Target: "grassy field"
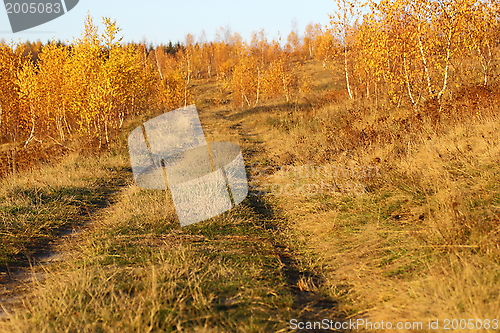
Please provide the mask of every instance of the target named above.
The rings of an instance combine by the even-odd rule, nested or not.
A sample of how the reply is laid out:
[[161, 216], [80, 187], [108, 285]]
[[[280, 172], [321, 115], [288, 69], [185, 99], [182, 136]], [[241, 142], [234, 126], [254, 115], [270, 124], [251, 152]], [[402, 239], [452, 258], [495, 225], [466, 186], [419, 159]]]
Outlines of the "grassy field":
[[[339, 314], [329, 298], [320, 294], [310, 295], [296, 285], [313, 275], [298, 263], [281, 234], [286, 225], [285, 221], [262, 197], [251, 196], [235, 209], [213, 219], [181, 229], [172, 204], [162, 191], [140, 189], [133, 182], [124, 138], [112, 151], [101, 155], [72, 153], [57, 166], [45, 165], [37, 170], [17, 174], [3, 180], [3, 236], [2, 260], [8, 269], [3, 274], [3, 320], [0, 324], [2, 332], [157, 332], [161, 331], [204, 332], [261, 332], [286, 330], [288, 321], [293, 318], [316, 318], [319, 311], [333, 318]], [[213, 139], [231, 139], [230, 124], [207, 123], [208, 135]], [[330, 306], [312, 312], [319, 301]], [[215, 112], [207, 117], [218, 118]], [[27, 274], [33, 278], [21, 280]], [[224, 134], [213, 133], [212, 128]]]
[[[302, 105], [292, 110], [272, 105], [251, 122], [241, 122], [247, 130], [262, 138], [271, 159], [272, 171], [262, 182], [268, 189], [275, 205], [281, 208], [292, 227], [288, 234], [299, 247], [302, 259], [312, 271], [319, 272], [324, 282], [318, 287], [322, 292], [339, 301], [339, 309], [348, 318], [359, 318], [377, 322], [423, 322], [423, 329], [401, 329], [397, 331], [426, 331], [428, 321], [440, 320], [439, 331], [445, 331], [446, 320], [477, 319], [489, 322], [500, 317], [499, 290], [499, 171], [498, 88], [470, 87], [456, 92], [444, 102], [440, 111], [430, 103], [417, 110], [387, 106], [378, 108], [373, 102], [352, 103], [343, 99], [317, 107]], [[498, 327], [489, 325], [484, 331], [497, 331]]]
[[[416, 326], [394, 330], [400, 332], [445, 331], [445, 319], [482, 320], [484, 333], [497, 331], [492, 321], [500, 318], [500, 223], [500, 186], [498, 110], [500, 95], [497, 89], [485, 90], [475, 87], [456, 92], [444, 102], [440, 111], [430, 103], [417, 110], [371, 101], [355, 102], [347, 101], [340, 77], [310, 61], [300, 70], [316, 85], [311, 94], [292, 102], [276, 99], [253, 108], [240, 108], [215, 101], [216, 84], [209, 80], [196, 81], [192, 90], [208, 140], [237, 142], [243, 150], [251, 187], [250, 194], [240, 206], [215, 218], [180, 229], [173, 206], [162, 191], [143, 190], [134, 185], [128, 157], [125, 132], [109, 151], [101, 155], [71, 152], [58, 165], [41, 165], [38, 170], [21, 172], [4, 179], [0, 191], [0, 257], [4, 314], [0, 326], [1, 332], [292, 332], [290, 321], [353, 320], [423, 323], [423, 329]], [[21, 271], [32, 273], [32, 279], [15, 283]], [[439, 320], [439, 330], [428, 330], [429, 321]], [[29, 266], [32, 262], [56, 255], [56, 259]], [[360, 326], [355, 332], [378, 330]]]

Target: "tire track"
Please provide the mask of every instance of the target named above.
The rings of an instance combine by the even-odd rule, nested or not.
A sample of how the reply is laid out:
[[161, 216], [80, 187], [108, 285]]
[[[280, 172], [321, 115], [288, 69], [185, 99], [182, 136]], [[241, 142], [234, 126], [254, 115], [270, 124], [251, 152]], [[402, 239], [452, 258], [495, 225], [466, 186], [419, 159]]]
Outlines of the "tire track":
[[[317, 322], [326, 319], [336, 321], [344, 321], [345, 317], [338, 311], [338, 303], [327, 296], [318, 291], [323, 282], [322, 278], [313, 272], [301, 270], [298, 256], [294, 251], [274, 237], [273, 246], [275, 250], [275, 254], [279, 259], [282, 265], [281, 271], [287, 283], [287, 288], [294, 297], [294, 309], [300, 314], [297, 320], [303, 322]], [[256, 157], [269, 157], [266, 153], [265, 144], [257, 134], [253, 132], [251, 126], [245, 123], [245, 116], [253, 114], [247, 110], [241, 114], [229, 112], [205, 111], [210, 112], [212, 117], [205, 118], [206, 121], [216, 121], [219, 127], [223, 122], [229, 132], [236, 132], [242, 139], [242, 152], [246, 161]], [[283, 232], [284, 219], [275, 208], [260, 195], [250, 190], [248, 197], [250, 205], [253, 209], [256, 217], [262, 223], [262, 227], [270, 231], [279, 234]], [[325, 332], [325, 330], [317, 330], [313, 329], [305, 330], [297, 330], [299, 332]], [[308, 284], [315, 287], [309, 289]], [[252, 170], [247, 169], [247, 173]]]
[[65, 261], [70, 255], [67, 245], [77, 241], [83, 229], [91, 223], [94, 216], [114, 203], [116, 195], [128, 183], [127, 179], [132, 171], [128, 168], [123, 168], [116, 170], [110, 170], [111, 177], [90, 191], [94, 197], [88, 200], [82, 199], [75, 220], [71, 223], [53, 230], [54, 235], [49, 241], [39, 241], [28, 245], [24, 254], [14, 258], [14, 263], [7, 264], [3, 267], [0, 266], [0, 320], [6, 320], [8, 313], [15, 310], [22, 302], [23, 297], [29, 292], [33, 284], [43, 280], [46, 275], [45, 271], [49, 265]]

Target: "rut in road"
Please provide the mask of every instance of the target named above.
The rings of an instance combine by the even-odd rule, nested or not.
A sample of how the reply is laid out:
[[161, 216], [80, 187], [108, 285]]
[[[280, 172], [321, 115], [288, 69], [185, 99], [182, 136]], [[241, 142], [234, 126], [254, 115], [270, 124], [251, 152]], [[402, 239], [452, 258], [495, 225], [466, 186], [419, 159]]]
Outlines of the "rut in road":
[[[338, 303], [319, 291], [323, 279], [313, 272], [301, 270], [297, 253], [278, 240], [279, 236], [274, 238], [273, 246], [275, 250], [275, 254], [282, 263], [282, 273], [286, 279], [289, 290], [295, 298], [294, 308], [300, 313], [300, 317], [295, 319], [304, 322], [317, 322], [326, 319], [334, 321], [344, 321], [345, 317], [338, 309]], [[215, 127], [212, 122], [216, 122], [217, 127], [225, 126], [227, 131], [239, 137], [242, 150], [246, 162], [259, 157], [265, 158], [269, 155], [266, 150], [265, 143], [258, 133], [253, 132], [251, 125], [245, 122], [244, 114], [217, 111], [211, 112], [211, 116], [204, 119], [208, 124], [209, 131]], [[261, 222], [263, 227], [278, 235], [283, 231], [283, 227], [286, 223], [285, 218], [279, 214], [278, 210], [259, 193], [254, 193], [250, 190], [248, 199], [257, 219]], [[305, 280], [317, 287], [313, 289], [301, 284]], [[324, 332], [324, 330], [317, 330], [313, 329], [306, 332]], [[247, 169], [247, 175], [252, 170]]]
[[13, 263], [7, 263], [4, 267], [0, 267], [0, 321], [8, 316], [8, 312], [14, 311], [17, 306], [22, 303], [22, 299], [31, 289], [33, 285], [43, 280], [46, 275], [45, 271], [48, 265], [64, 261], [71, 257], [71, 245], [78, 241], [82, 230], [91, 224], [95, 216], [115, 202], [115, 198], [122, 188], [130, 183], [131, 168], [124, 167], [117, 170], [109, 170], [111, 177], [95, 188], [87, 190], [92, 193], [92, 198], [86, 201], [84, 193], [74, 220], [70, 223], [53, 230], [54, 237], [49, 240], [35, 242], [26, 246], [26, 251], [15, 258]]

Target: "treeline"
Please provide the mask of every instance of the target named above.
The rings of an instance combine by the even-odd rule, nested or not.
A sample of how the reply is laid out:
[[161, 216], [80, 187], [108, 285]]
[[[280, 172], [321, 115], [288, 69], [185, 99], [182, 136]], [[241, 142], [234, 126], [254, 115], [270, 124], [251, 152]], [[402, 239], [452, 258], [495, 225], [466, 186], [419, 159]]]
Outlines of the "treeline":
[[416, 106], [430, 99], [441, 101], [448, 93], [461, 86], [481, 83], [485, 85], [498, 80], [498, 56], [500, 37], [500, 1], [493, 0], [382, 0], [377, 3], [371, 1], [368, 14], [364, 15], [362, 23], [349, 26], [350, 19], [355, 16], [358, 5], [357, 0], [340, 0], [339, 15], [331, 20], [344, 41], [345, 72], [347, 78], [352, 71], [354, 78], [354, 84], [359, 96], [384, 95], [397, 104], [406, 103]]
[[220, 103], [231, 102], [236, 106], [256, 106], [268, 99], [279, 98], [292, 102], [311, 91], [311, 82], [298, 71], [304, 62], [314, 59], [327, 68], [344, 71], [345, 77], [345, 91], [351, 99], [385, 100], [398, 105], [418, 105], [430, 99], [441, 100], [449, 92], [464, 84], [497, 82], [500, 10], [499, 2], [492, 0], [384, 0], [370, 4], [361, 16], [362, 8], [356, 0], [338, 0], [338, 10], [329, 27], [309, 24], [301, 37], [297, 31], [290, 32], [285, 41], [267, 39], [264, 31], [255, 32], [247, 42], [239, 34], [222, 29], [218, 31], [216, 40], [210, 42], [187, 35], [183, 44], [152, 47], [140, 43], [124, 44], [118, 36], [120, 30], [115, 22], [104, 17], [104, 32], [100, 33], [88, 16], [81, 38], [70, 43], [29, 43], [14, 45], [0, 44], [0, 141], [29, 144], [34, 141], [62, 142], [77, 135], [100, 147], [105, 146], [122, 126], [126, 118], [152, 108], [170, 109], [194, 102], [190, 90], [194, 80], [209, 79], [216, 80], [220, 95], [213, 98]]
[[70, 43], [52, 42], [44, 44], [40, 42], [11, 45], [0, 42], [0, 143], [21, 143], [26, 146], [33, 142], [63, 143], [70, 138], [77, 136], [99, 147], [105, 146], [123, 125], [127, 117], [134, 116], [148, 109], [169, 109], [192, 103], [193, 99], [190, 90], [194, 79], [213, 78], [219, 82], [222, 90], [231, 92], [235, 103], [253, 105], [266, 98], [284, 95], [289, 101], [299, 89], [299, 80], [292, 70], [293, 53], [281, 47], [277, 42], [269, 43], [265, 40], [263, 32], [255, 36], [260, 36], [247, 45], [238, 34], [231, 34], [226, 31], [223, 39], [215, 42], [195, 43], [193, 37], [188, 35], [184, 44], [172, 44], [155, 47], [135, 43], [125, 44], [118, 36], [120, 30], [116, 23], [107, 18], [103, 18], [104, 32], [100, 33], [89, 15], [81, 38]]
[[49, 43], [40, 47], [35, 56], [30, 51], [26, 56], [25, 45], [10, 46], [4, 44], [0, 46], [0, 84], [2, 88], [0, 100], [0, 134], [3, 142], [22, 142], [27, 145], [34, 141], [64, 142], [69, 138], [78, 135], [99, 146], [109, 142], [113, 133], [122, 126], [126, 117], [136, 114], [154, 102], [157, 95], [156, 80], [152, 66], [146, 60], [147, 55], [140, 45], [124, 45], [117, 39], [118, 27], [108, 19], [104, 19], [105, 31], [101, 36], [89, 17], [85, 24], [85, 30], [81, 38], [68, 45], [57, 42]]

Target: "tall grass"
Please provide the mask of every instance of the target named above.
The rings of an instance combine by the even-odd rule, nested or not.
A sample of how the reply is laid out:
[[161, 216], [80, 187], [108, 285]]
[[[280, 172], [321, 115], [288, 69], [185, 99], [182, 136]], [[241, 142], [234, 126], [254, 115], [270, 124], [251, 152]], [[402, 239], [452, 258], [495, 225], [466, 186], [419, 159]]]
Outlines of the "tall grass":
[[36, 169], [15, 174], [1, 180], [0, 197], [0, 212], [1, 216], [0, 233], [0, 263], [4, 264], [23, 258], [29, 257], [35, 252], [44, 247], [56, 236], [66, 229], [70, 229], [84, 222], [90, 213], [99, 207], [107, 204], [111, 193], [121, 184], [125, 181], [123, 172], [126, 167], [121, 156], [106, 154], [100, 157], [85, 156], [74, 153], [65, 157], [61, 163], [56, 166], [45, 164]]
[[[71, 193], [71, 199], [77, 200], [76, 207], [83, 201], [86, 207], [100, 205], [83, 218], [57, 197], [59, 210], [74, 222], [86, 223], [78, 235], [57, 244], [56, 250], [64, 252], [64, 260], [49, 265], [33, 266], [33, 283], [28, 283], [21, 294], [22, 304], [3, 304], [8, 314], [0, 324], [1, 332], [251, 332], [276, 331], [284, 327], [288, 319], [297, 316], [297, 310], [293, 309], [294, 299], [281, 272], [282, 265], [273, 247], [272, 234], [267, 234], [247, 203], [214, 219], [181, 229], [177, 220], [174, 208], [163, 191], [143, 190], [132, 184], [127, 158], [120, 154], [110, 154], [106, 156], [69, 159], [59, 166], [47, 167], [37, 173], [28, 173], [11, 180], [5, 187], [28, 189], [40, 183], [40, 191], [77, 189]], [[27, 202], [27, 207], [35, 207], [49, 216], [47, 220], [57, 220], [58, 216], [51, 208], [50, 202], [43, 200], [39, 203]], [[92, 202], [90, 194], [112, 189], [113, 193], [98, 198], [107, 202]], [[58, 242], [52, 233], [46, 237]]]
[[[289, 233], [290, 243], [301, 248], [304, 265], [320, 273], [324, 280], [319, 289], [335, 298], [341, 299], [341, 309], [351, 318], [368, 318], [372, 321], [420, 321], [452, 319], [498, 319], [500, 315], [499, 293], [500, 261], [499, 153], [498, 106], [494, 103], [500, 96], [493, 87], [472, 86], [457, 91], [439, 105], [425, 103], [417, 108], [388, 105], [382, 109], [366, 100], [357, 102], [334, 100], [321, 106], [299, 105], [292, 113], [277, 106], [261, 117], [264, 121], [253, 120], [254, 132], [265, 133], [265, 145], [269, 158], [261, 167], [273, 172], [258, 172], [256, 181], [273, 202], [281, 208], [294, 226]], [[352, 170], [376, 170], [376, 173], [357, 173]]]
[[[4, 234], [18, 240], [28, 226], [53, 239], [58, 227], [87, 222], [84, 232], [64, 246], [68, 260], [45, 267], [44, 278], [31, 286], [24, 303], [0, 325], [4, 332], [152, 332], [171, 331], [194, 332], [261, 332], [286, 330], [287, 322], [305, 312], [294, 301], [293, 288], [328, 296], [339, 301], [339, 309], [346, 317], [391, 322], [455, 319], [499, 319], [500, 238], [499, 217], [500, 186], [498, 109], [495, 103], [476, 103], [498, 99], [495, 89], [461, 90], [437, 107], [431, 101], [416, 108], [384, 104], [388, 101], [345, 101], [337, 85], [329, 92], [317, 87], [315, 99], [286, 103], [278, 99], [254, 108], [233, 111], [226, 106], [213, 106], [202, 92], [199, 98], [205, 102], [200, 114], [209, 141], [239, 141], [245, 154], [253, 196], [235, 209], [210, 220], [179, 229], [173, 205], [161, 191], [142, 190], [132, 184], [125, 150], [99, 158], [68, 157], [61, 165], [7, 179], [2, 186]], [[314, 272], [315, 278], [304, 274], [293, 287], [286, 279], [275, 245], [276, 239], [286, 239], [290, 248], [299, 253], [300, 271]], [[3, 255], [7, 259], [36, 243], [25, 239]], [[209, 80], [198, 86], [205, 88], [211, 85]], [[270, 217], [258, 211], [268, 209]], [[25, 216], [26, 224], [15, 217]], [[308, 75], [316, 70], [308, 66]]]

